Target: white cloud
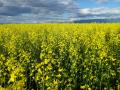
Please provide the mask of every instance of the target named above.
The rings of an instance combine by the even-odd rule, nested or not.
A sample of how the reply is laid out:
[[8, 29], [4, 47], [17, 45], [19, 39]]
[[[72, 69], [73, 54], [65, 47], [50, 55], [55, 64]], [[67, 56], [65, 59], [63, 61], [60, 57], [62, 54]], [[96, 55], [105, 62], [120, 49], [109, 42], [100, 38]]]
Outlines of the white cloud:
[[95, 0], [99, 3], [105, 3], [109, 1], [110, 0]]
[[110, 14], [108, 15], [115, 14], [113, 15], [117, 14], [120, 14], [120, 8], [107, 8], [101, 7], [99, 8], [84, 8], [79, 10], [79, 13], [82, 15], [95, 15], [106, 14]]
[[110, 8], [104, 7], [100, 7], [98, 8], [85, 8], [79, 9], [78, 14], [77, 12], [76, 16], [70, 18], [72, 19], [69, 20], [73, 21], [78, 19], [79, 20], [93, 19], [113, 19], [120, 18], [120, 7], [116, 8]]
[[107, 3], [111, 2], [120, 3], [120, 0], [88, 0], [94, 2], [101, 4]]

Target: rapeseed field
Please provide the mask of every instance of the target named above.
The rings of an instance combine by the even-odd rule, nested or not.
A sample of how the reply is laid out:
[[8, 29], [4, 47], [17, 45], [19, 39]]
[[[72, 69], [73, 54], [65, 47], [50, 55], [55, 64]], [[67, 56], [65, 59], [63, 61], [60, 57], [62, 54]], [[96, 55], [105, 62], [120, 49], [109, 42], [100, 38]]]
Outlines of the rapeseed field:
[[105, 23], [99, 24], [95, 23], [83, 24], [78, 24], [70, 23], [66, 24], [61, 24], [1, 24], [0, 27], [0, 90], [120, 90], [120, 23], [109, 23], [103, 24]]

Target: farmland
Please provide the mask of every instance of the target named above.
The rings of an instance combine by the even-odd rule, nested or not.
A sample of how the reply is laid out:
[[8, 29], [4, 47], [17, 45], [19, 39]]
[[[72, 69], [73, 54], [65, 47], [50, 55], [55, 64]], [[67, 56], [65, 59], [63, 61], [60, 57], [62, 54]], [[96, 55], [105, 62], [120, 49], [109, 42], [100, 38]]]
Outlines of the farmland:
[[0, 90], [57, 90], [120, 90], [120, 23], [114, 23], [98, 24], [94, 23], [84, 24], [66, 24], [61, 24], [6, 24], [0, 25]]

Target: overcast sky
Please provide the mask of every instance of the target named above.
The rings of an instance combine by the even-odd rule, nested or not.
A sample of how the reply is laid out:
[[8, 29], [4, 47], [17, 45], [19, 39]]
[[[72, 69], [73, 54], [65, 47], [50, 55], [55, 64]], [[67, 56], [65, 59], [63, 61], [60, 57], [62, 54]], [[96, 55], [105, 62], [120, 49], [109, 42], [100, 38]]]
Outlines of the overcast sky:
[[0, 23], [35, 23], [39, 22], [54, 21], [69, 21], [81, 19], [90, 19], [95, 18], [99, 19], [106, 18], [120, 18], [120, 0], [0, 0]]

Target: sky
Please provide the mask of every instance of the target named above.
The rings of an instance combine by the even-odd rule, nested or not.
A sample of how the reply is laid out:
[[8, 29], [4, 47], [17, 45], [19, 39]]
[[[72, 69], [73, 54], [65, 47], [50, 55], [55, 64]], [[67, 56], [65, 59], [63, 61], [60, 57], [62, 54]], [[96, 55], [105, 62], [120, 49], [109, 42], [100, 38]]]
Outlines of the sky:
[[55, 21], [59, 22], [79, 20], [90, 19], [103, 19], [120, 18], [120, 0], [0, 0], [0, 23], [31, 23], [48, 22], [52, 22], [50, 21], [57, 22]]

